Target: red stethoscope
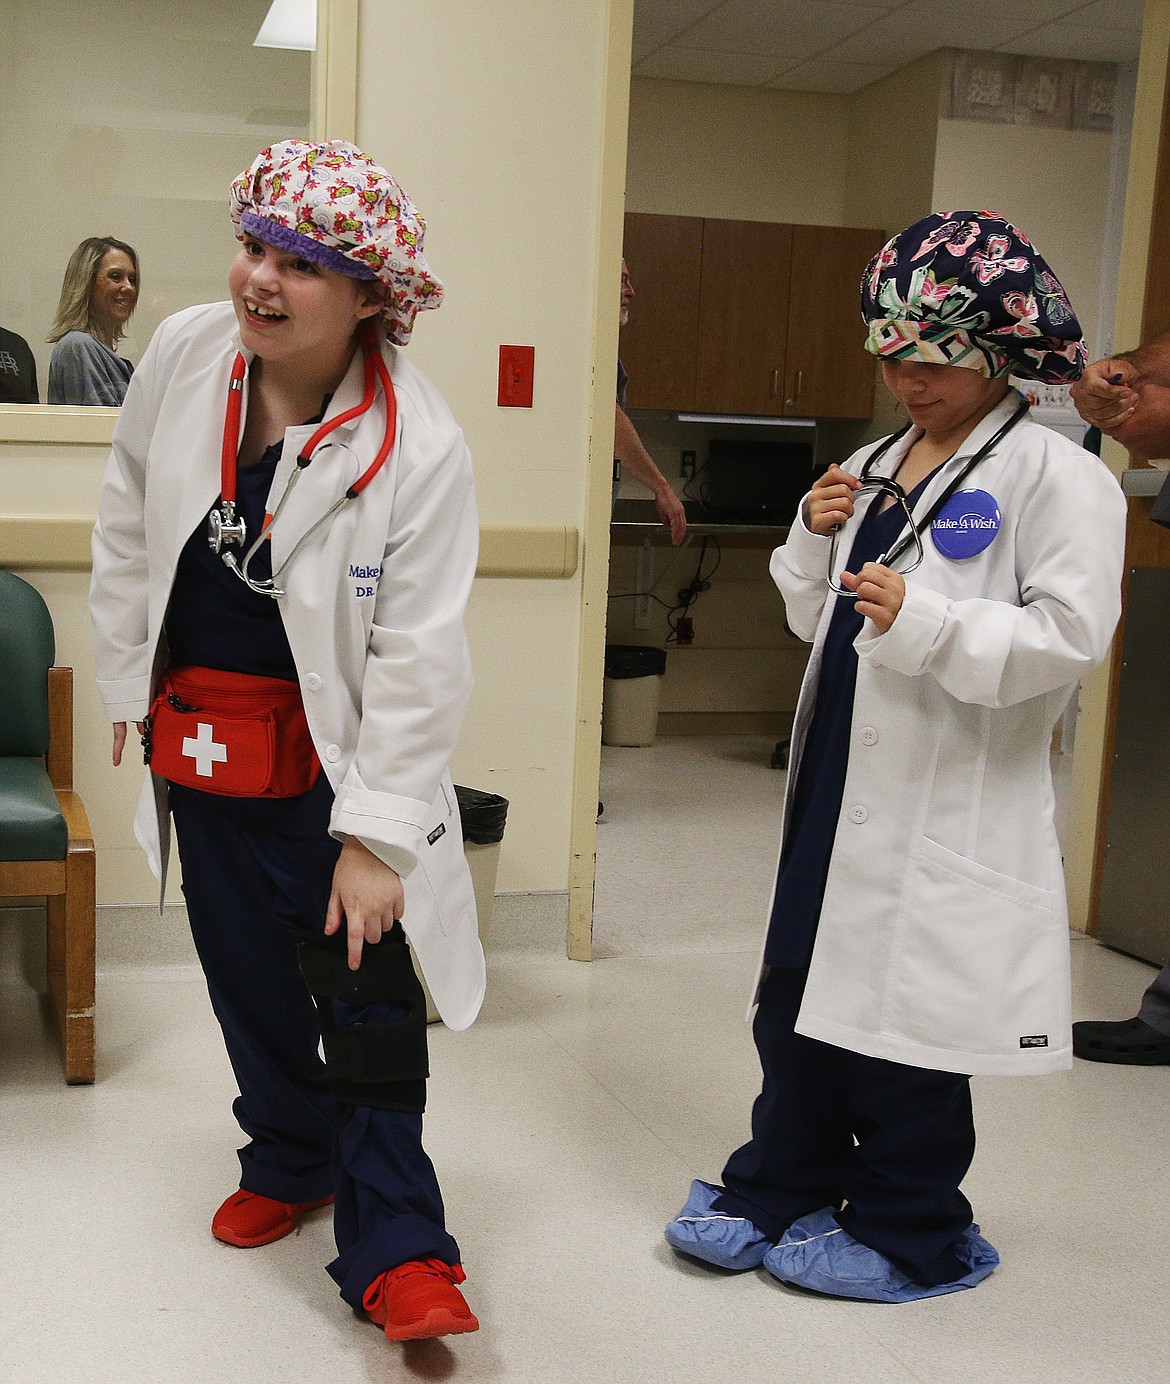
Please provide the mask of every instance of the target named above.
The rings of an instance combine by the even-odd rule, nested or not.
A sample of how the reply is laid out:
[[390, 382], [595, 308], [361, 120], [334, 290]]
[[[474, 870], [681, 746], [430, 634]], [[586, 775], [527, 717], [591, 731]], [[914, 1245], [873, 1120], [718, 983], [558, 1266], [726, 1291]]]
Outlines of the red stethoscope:
[[[234, 545], [243, 548], [247, 538], [244, 518], [236, 514], [238, 454], [244, 383], [248, 366], [243, 354], [237, 353], [232, 366], [225, 417], [221, 461], [221, 503], [209, 513], [207, 534], [209, 546], [252, 591], [277, 599], [285, 595], [278, 580], [309, 537], [347, 503], [357, 498], [383, 467], [393, 447], [396, 429], [396, 397], [392, 379], [383, 359], [377, 330], [369, 321], [362, 326], [360, 337], [364, 368], [364, 387], [362, 400], [352, 408], [323, 422], [313, 433], [299, 453], [295, 468], [273, 513], [266, 514], [260, 533], [240, 559], [227, 548]], [[313, 459], [313, 453], [333, 431], [367, 412], [373, 406], [377, 383], [381, 382], [386, 408], [385, 434], [372, 464], [299, 539], [279, 568], [267, 580], [250, 577], [248, 567], [263, 543], [270, 538], [272, 529], [297, 481]]]

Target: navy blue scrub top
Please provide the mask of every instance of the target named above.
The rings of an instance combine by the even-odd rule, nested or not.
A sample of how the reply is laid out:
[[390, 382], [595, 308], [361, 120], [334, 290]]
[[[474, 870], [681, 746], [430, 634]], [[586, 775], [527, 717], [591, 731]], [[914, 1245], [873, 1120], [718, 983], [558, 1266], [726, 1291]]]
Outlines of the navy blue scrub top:
[[[765, 963], [773, 967], [806, 967], [812, 954], [843, 796], [848, 760], [858, 659], [853, 644], [865, 621], [856, 611], [856, 600], [829, 593], [835, 605], [824, 643], [814, 711], [799, 764], [764, 954]], [[854, 573], [889, 549], [905, 526], [903, 506], [895, 503], [879, 514], [883, 496], [876, 495], [858, 528], [845, 570]], [[912, 510], [932, 476], [928, 475], [907, 498]]]
[[[180, 555], [166, 619], [166, 634], [171, 663], [219, 669], [297, 681], [297, 672], [276, 599], [251, 591], [208, 545], [206, 516], [190, 535]], [[284, 443], [278, 442], [269, 447], [256, 464], [239, 468], [237, 482], [237, 512], [243, 516], [246, 528], [245, 552], [262, 529], [267, 498]], [[258, 580], [271, 577], [271, 544], [265, 541], [249, 564], [249, 575]]]
[[[170, 662], [298, 681], [298, 673], [276, 599], [251, 591], [208, 545], [206, 516], [190, 535], [180, 555], [165, 624]], [[315, 835], [327, 830], [333, 796], [326, 773], [321, 772], [312, 790], [290, 798], [251, 799], [231, 797], [171, 784], [170, 792], [215, 805], [217, 811], [243, 824], [295, 835]], [[244, 517], [247, 535], [245, 552], [262, 529], [268, 495], [283, 448], [283, 439], [269, 446], [256, 464], [239, 468], [237, 479], [237, 512]], [[258, 580], [271, 577], [271, 544], [265, 542], [249, 564], [249, 575]]]

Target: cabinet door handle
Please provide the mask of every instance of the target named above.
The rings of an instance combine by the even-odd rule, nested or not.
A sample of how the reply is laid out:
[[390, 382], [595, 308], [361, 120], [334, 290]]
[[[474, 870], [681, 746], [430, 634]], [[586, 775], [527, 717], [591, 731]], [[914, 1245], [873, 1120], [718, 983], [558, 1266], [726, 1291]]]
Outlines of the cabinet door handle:
[[799, 398], [802, 392], [802, 369], [797, 369], [795, 383], [794, 397]]
[[774, 398], [778, 395], [779, 377], [780, 373], [778, 367], [772, 371], [770, 397]]

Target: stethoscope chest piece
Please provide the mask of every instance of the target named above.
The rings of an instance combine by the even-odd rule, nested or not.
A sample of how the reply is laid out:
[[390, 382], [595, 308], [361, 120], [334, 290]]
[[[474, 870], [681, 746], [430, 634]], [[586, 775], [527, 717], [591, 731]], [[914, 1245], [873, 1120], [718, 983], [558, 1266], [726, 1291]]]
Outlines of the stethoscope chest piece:
[[213, 508], [208, 516], [207, 527], [207, 539], [211, 551], [219, 555], [229, 545], [243, 546], [246, 540], [246, 525], [242, 516], [236, 516], [234, 504], [230, 501], [224, 501], [221, 508]]

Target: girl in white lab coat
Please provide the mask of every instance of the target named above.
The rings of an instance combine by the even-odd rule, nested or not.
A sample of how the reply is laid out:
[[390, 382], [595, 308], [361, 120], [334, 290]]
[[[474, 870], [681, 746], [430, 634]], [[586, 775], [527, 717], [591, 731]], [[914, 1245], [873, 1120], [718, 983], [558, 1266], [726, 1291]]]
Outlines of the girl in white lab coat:
[[748, 1142], [729, 1157], [720, 1186], [698, 1180], [666, 1237], [679, 1251], [736, 1270], [762, 1264], [779, 1279], [834, 1295], [900, 1302], [974, 1286], [999, 1263], [959, 1187], [974, 1154], [969, 1075], [1047, 1073], [1071, 1063], [1066, 909], [1048, 758], [1053, 728], [1080, 678], [1104, 658], [1119, 615], [1125, 508], [1118, 484], [1094, 456], [1032, 421], [1008, 373], [1054, 383], [1076, 379], [1085, 361], [1079, 326], [1060, 284], [1024, 235], [992, 212], [933, 214], [892, 239], [872, 261], [861, 284], [868, 348], [882, 359], [883, 382], [910, 416], [905, 429], [828, 470], [814, 486], [771, 565], [793, 630], [814, 644], [796, 715], [779, 866], [758, 984], [755, 1035], [764, 1075]]
[[229, 274], [230, 302], [189, 309], [162, 323], [132, 381], [115, 433], [94, 540], [92, 603], [100, 690], [114, 726], [114, 763], [120, 762], [128, 721], [140, 723], [150, 767], [135, 828], [161, 879], [174, 817], [188, 916], [241, 1093], [233, 1108], [247, 1136], [239, 1187], [213, 1215], [212, 1234], [231, 1245], [254, 1248], [289, 1234], [307, 1212], [333, 1201], [338, 1258], [328, 1267], [346, 1301], [399, 1340], [476, 1330], [478, 1324], [457, 1286], [465, 1278], [421, 1132], [427, 1070], [425, 1002], [409, 956], [417, 954], [445, 1020], [464, 1028], [478, 1011], [485, 975], [448, 763], [472, 685], [461, 619], [475, 569], [478, 532], [469, 459], [460, 431], [432, 385], [400, 356], [419, 308], [437, 307], [443, 292], [422, 255], [424, 222], [391, 176], [350, 144], [286, 142], [267, 150], [232, 184], [231, 213], [240, 247]]

